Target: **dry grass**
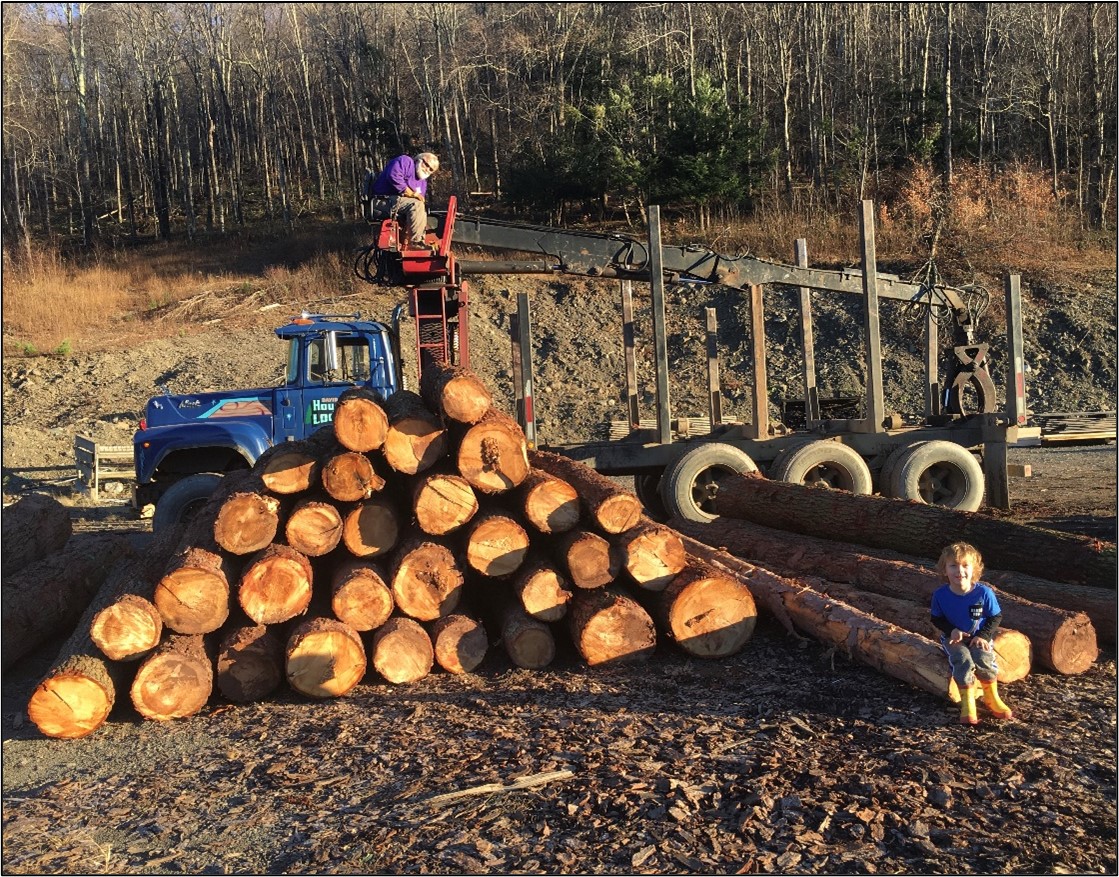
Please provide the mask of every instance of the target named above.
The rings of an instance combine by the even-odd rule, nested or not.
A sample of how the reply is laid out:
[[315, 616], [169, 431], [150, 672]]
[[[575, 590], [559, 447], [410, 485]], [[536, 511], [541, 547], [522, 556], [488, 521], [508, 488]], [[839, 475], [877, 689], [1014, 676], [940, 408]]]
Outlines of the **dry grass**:
[[[223, 304], [262, 298], [298, 305], [352, 293], [363, 285], [354, 277], [351, 261], [354, 250], [369, 240], [364, 227], [324, 222], [289, 234], [269, 229], [247, 231], [234, 236], [142, 244], [125, 249], [100, 251], [79, 261], [64, 258], [58, 251], [42, 247], [20, 261], [5, 260], [3, 279], [4, 352], [8, 354], [57, 353], [100, 347], [153, 331], [153, 321], [165, 332], [189, 331], [199, 315], [191, 303], [210, 296]], [[937, 263], [944, 275], [963, 282], [973, 272], [994, 278], [1012, 270], [1031, 280], [1061, 281], [1115, 269], [1115, 235], [1085, 232], [1075, 211], [1054, 202], [1048, 175], [1040, 169], [1016, 166], [994, 173], [991, 169], [961, 164], [956, 173], [951, 200], [945, 198], [939, 178], [924, 165], [885, 178], [876, 199], [877, 254], [881, 263], [918, 267], [928, 259], [935, 238]], [[765, 202], [749, 221], [713, 227], [701, 235], [687, 219], [665, 223], [665, 239], [671, 243], [694, 243], [728, 254], [747, 253], [791, 263], [795, 238], [806, 237], [813, 265], [857, 264], [860, 252], [857, 202], [839, 209]]]

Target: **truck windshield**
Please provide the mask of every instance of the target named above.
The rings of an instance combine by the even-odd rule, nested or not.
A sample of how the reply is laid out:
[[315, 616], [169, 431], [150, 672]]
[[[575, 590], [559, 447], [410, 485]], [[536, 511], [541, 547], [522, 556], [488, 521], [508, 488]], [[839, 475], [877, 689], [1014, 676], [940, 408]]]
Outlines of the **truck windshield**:
[[[368, 342], [366, 338], [339, 336], [337, 340], [339, 359], [338, 368], [333, 374], [325, 371], [324, 339], [315, 339], [309, 344], [308, 378], [311, 382], [334, 383], [364, 383], [370, 380], [370, 362]], [[289, 376], [293, 371], [293, 367], [289, 360]]]

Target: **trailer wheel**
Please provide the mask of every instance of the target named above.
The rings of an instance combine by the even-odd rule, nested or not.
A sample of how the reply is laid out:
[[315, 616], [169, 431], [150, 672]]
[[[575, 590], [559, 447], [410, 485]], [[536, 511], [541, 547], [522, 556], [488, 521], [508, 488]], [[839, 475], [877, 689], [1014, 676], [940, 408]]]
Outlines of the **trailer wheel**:
[[214, 491], [221, 481], [222, 475], [213, 473], [199, 473], [184, 477], [173, 484], [158, 499], [152, 521], [153, 532], [157, 534], [177, 524], [185, 524], [195, 515]]
[[746, 453], [734, 446], [722, 443], [706, 443], [687, 451], [668, 467], [661, 481], [661, 495], [667, 512], [687, 520], [706, 523], [717, 518], [717, 499], [721, 481], [729, 476], [757, 472], [759, 468]]
[[912, 445], [908, 453], [899, 460], [893, 479], [893, 485], [897, 497], [963, 511], [974, 511], [980, 508], [984, 497], [985, 483], [981, 465], [972, 453], [962, 446], [949, 441], [935, 440]]
[[914, 448], [926, 443], [926, 441], [920, 441], [911, 444], [901, 445], [891, 451], [878, 474], [878, 485], [879, 493], [884, 497], [899, 497], [897, 482], [898, 465], [903, 458], [912, 452]]
[[660, 493], [660, 486], [664, 472], [663, 470], [653, 473], [634, 474], [634, 492], [643, 504], [647, 514], [651, 519], [663, 523], [670, 517]]
[[775, 463], [771, 477], [776, 480], [809, 486], [843, 490], [856, 494], [868, 494], [872, 492], [873, 480], [867, 463], [855, 450], [838, 442], [818, 440], [795, 447]]

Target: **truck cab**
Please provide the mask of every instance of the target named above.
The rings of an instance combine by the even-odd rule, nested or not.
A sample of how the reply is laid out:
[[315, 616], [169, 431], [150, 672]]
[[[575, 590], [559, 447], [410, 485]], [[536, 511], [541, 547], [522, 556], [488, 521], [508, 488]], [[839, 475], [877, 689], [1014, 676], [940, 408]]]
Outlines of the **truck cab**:
[[133, 438], [137, 485], [133, 501], [139, 509], [154, 503], [153, 530], [157, 532], [189, 518], [214, 490], [224, 473], [251, 467], [264, 450], [280, 442], [298, 440], [331, 423], [339, 395], [351, 386], [365, 386], [385, 400], [401, 386], [395, 331], [381, 323], [360, 320], [360, 314], [346, 315], [302, 314], [274, 332], [287, 346], [286, 369], [282, 384], [277, 387], [175, 395], [167, 391], [148, 400], [140, 427]]

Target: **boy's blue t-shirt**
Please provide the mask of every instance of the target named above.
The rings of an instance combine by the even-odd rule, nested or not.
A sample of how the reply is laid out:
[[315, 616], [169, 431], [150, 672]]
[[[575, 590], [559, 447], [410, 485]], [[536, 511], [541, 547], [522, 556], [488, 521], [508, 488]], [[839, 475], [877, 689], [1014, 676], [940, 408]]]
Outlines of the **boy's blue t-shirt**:
[[935, 590], [932, 598], [931, 613], [934, 617], [945, 617], [955, 628], [967, 633], [975, 633], [988, 618], [1001, 614], [1001, 608], [993, 589], [979, 581], [966, 595], [955, 594], [947, 584]]

